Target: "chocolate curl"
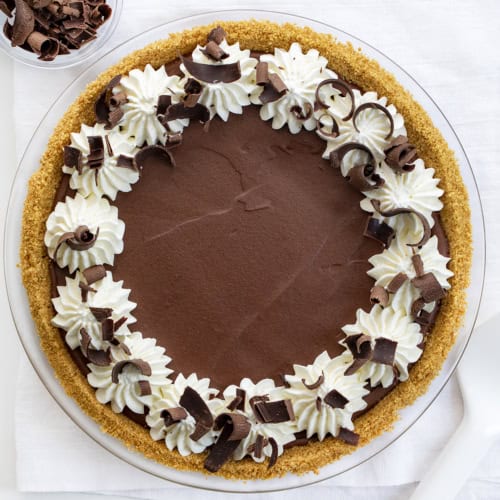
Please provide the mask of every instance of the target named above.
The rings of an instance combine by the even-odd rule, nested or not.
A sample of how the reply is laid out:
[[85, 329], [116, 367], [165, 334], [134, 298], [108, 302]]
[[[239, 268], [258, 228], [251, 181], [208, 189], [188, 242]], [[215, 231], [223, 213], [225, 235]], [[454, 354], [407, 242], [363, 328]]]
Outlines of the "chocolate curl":
[[136, 153], [135, 158], [135, 162], [138, 168], [141, 169], [146, 168], [150, 165], [155, 164], [161, 164], [167, 166], [174, 166], [174, 160], [171, 152], [167, 150], [164, 146], [157, 145], [153, 145], [144, 147]]
[[114, 365], [112, 369], [111, 378], [113, 383], [118, 383], [119, 379], [118, 376], [123, 370], [125, 366], [130, 365], [134, 366], [142, 375], [149, 376], [152, 374], [151, 366], [146, 361], [139, 359], [132, 359], [126, 360], [119, 361]]
[[358, 445], [360, 436], [356, 433], [345, 428], [340, 428], [339, 432], [337, 437], [346, 443], [351, 445], [356, 446]]
[[384, 151], [386, 155], [385, 160], [386, 164], [398, 173], [409, 172], [414, 169], [414, 162], [418, 159], [418, 154], [415, 147], [408, 142], [408, 138], [402, 135], [400, 135], [393, 139], [389, 145]]
[[73, 232], [62, 233], [58, 241], [52, 259], [56, 260], [58, 252], [63, 243], [66, 243], [72, 250], [81, 251], [87, 250], [94, 245], [99, 233], [99, 227], [95, 234], [91, 233], [87, 226], [80, 226]]
[[270, 459], [269, 461], [268, 468], [269, 469], [275, 465], [278, 457], [278, 445], [276, 441], [273, 437], [269, 437], [269, 445], [270, 443], [272, 449]]
[[124, 103], [122, 94], [120, 97], [114, 97], [112, 92], [114, 87], [115, 87], [120, 83], [121, 75], [117, 75], [111, 79], [102, 91], [95, 102], [94, 107], [96, 118], [96, 122], [104, 124], [106, 129], [111, 129], [117, 124], [123, 115], [120, 106]]
[[308, 103], [305, 104], [305, 109], [304, 109], [297, 105], [293, 106], [290, 108], [290, 112], [299, 120], [304, 121], [308, 120], [312, 115], [313, 113], [313, 107]]
[[87, 353], [87, 357], [90, 362], [98, 366], [109, 366], [112, 360], [110, 351], [108, 348], [106, 351], [102, 350], [88, 349]]
[[389, 304], [389, 296], [387, 290], [380, 286], [377, 285], [371, 288], [370, 295], [370, 300], [372, 304], [378, 304], [385, 308]]
[[380, 338], [375, 339], [375, 344], [372, 352], [371, 361], [374, 362], [391, 366], [394, 364], [395, 355], [397, 346], [397, 342], [386, 338], [378, 337]]
[[96, 282], [102, 279], [106, 276], [106, 268], [102, 265], [95, 265], [85, 269], [82, 273], [88, 285], [91, 285]]
[[304, 378], [302, 379], [301, 380], [301, 381], [306, 388], [310, 390], [314, 390], [321, 386], [325, 379], [323, 371], [322, 373], [315, 382], [311, 384], [307, 384]]
[[256, 66], [256, 84], [260, 86], [263, 86], [269, 82], [269, 76], [268, 63], [263, 61], [259, 61]]
[[187, 94], [183, 100], [184, 106], [189, 108], [194, 107], [197, 103], [201, 95], [202, 89], [202, 85], [196, 80], [192, 78], [189, 78], [184, 86], [184, 90]]
[[337, 390], [333, 389], [325, 395], [323, 401], [332, 408], [337, 409], [335, 408], [341, 409], [345, 408], [345, 406], [350, 400], [344, 396], [339, 392]]
[[347, 336], [345, 340], [346, 345], [352, 354], [354, 359], [353, 363], [348, 367], [344, 373], [347, 376], [353, 374], [367, 362], [370, 360], [372, 354], [371, 337], [361, 333], [357, 335]]
[[388, 109], [378, 103], [374, 102], [370, 102], [359, 105], [356, 109], [352, 117], [354, 129], [359, 132], [359, 128], [357, 127], [356, 120], [361, 112], [367, 109], [376, 109], [384, 113], [388, 120], [390, 126], [388, 134], [385, 137], [385, 139], [389, 139], [392, 135], [394, 130], [394, 123], [393, 118], [391, 114]]
[[255, 442], [248, 447], [248, 451], [249, 453], [254, 455], [255, 458], [259, 459], [262, 457], [262, 453], [264, 448], [268, 443], [268, 439], [266, 438], [261, 434], [257, 434], [257, 436]]
[[403, 207], [390, 210], [382, 211], [381, 208], [381, 201], [373, 199], [371, 201], [372, 205], [377, 212], [384, 217], [392, 217], [401, 214], [412, 214], [416, 216], [422, 222], [423, 230], [423, 235], [420, 241], [413, 243], [406, 244], [411, 247], [423, 246], [427, 243], [431, 236], [431, 229], [429, 224], [425, 216], [419, 212], [415, 210], [408, 208]]
[[229, 460], [233, 453], [239, 445], [242, 439], [246, 437], [250, 430], [250, 424], [243, 415], [231, 413], [225, 413], [218, 416], [215, 422], [216, 429], [223, 429], [216, 442], [211, 448], [203, 466], [210, 472], [216, 472]]
[[104, 142], [102, 136], [88, 136], [87, 139], [89, 147], [89, 153], [87, 157], [87, 160], [89, 168], [94, 168], [98, 169], [102, 166], [104, 159]]
[[180, 58], [186, 69], [194, 78], [200, 81], [208, 83], [230, 83], [239, 80], [241, 76], [241, 71], [239, 62], [226, 64], [222, 64], [218, 65], [198, 63], [181, 55]]
[[150, 383], [146, 380], [139, 380], [138, 383], [140, 396], [148, 396], [152, 394], [152, 389]]
[[200, 49], [202, 53], [209, 58], [215, 61], [220, 61], [229, 57], [229, 54], [224, 51], [215, 41], [209, 41], [206, 45], [204, 49]]
[[412, 279], [411, 281], [414, 286], [420, 290], [421, 296], [426, 303], [437, 301], [445, 296], [445, 290], [441, 286], [439, 282], [433, 273], [428, 273], [418, 276]]
[[267, 395], [259, 395], [257, 396], [253, 396], [253, 397], [249, 399], [249, 404], [253, 412], [255, 417], [258, 421], [262, 423], [263, 421], [262, 417], [256, 407], [256, 404], [260, 402], [265, 402], [269, 401], [269, 396]]
[[81, 350], [84, 356], [88, 358], [88, 352], [91, 341], [91, 339], [86, 329], [82, 327], [80, 330], [80, 337], [81, 339], [80, 344]]
[[116, 162], [116, 166], [120, 168], [126, 168], [134, 171], [138, 171], [138, 168], [135, 161], [135, 158], [120, 154], [117, 159]]
[[27, 42], [35, 54], [39, 55], [39, 59], [45, 61], [51, 61], [55, 59], [59, 52], [59, 43], [57, 39], [49, 37], [41, 33], [34, 31], [27, 37]]
[[355, 105], [355, 100], [354, 95], [350, 86], [344, 81], [340, 79], [326, 79], [319, 83], [315, 93], [315, 110], [322, 109], [326, 109], [329, 107], [321, 98], [320, 94], [320, 90], [323, 86], [327, 85], [331, 85], [334, 89], [339, 90], [341, 98], [346, 96], [344, 95], [349, 95], [351, 102], [351, 108], [349, 112], [342, 120], [346, 121], [353, 117]]
[[164, 124], [169, 121], [188, 118], [189, 119], [195, 119], [203, 123], [207, 123], [210, 119], [210, 113], [208, 109], [203, 104], [197, 103], [193, 106], [190, 107], [186, 106], [182, 103], [177, 103], [169, 106], [167, 110], [162, 123]]
[[[316, 129], [320, 135], [326, 138], [336, 138], [340, 133], [338, 124], [334, 117], [327, 113], [323, 113], [318, 119], [316, 125]], [[325, 129], [326, 124], [323, 124], [322, 119], [324, 117], [328, 117], [331, 121], [331, 132], [327, 132]]]
[[304, 446], [308, 444], [309, 440], [307, 437], [307, 432], [305, 431], [299, 431], [301, 432], [294, 433], [295, 439], [285, 444], [284, 447], [286, 449], [291, 448], [297, 446]]
[[414, 267], [416, 275], [417, 276], [422, 276], [424, 273], [424, 265], [421, 256], [418, 254], [416, 254], [412, 256], [412, 263]]
[[425, 302], [423, 298], [419, 296], [419, 298], [415, 300], [412, 304], [411, 309], [411, 314], [413, 318], [417, 318], [424, 307], [425, 306]]
[[89, 307], [90, 311], [98, 322], [102, 322], [106, 319], [112, 316], [112, 312], [113, 312], [112, 308], [96, 307]]
[[190, 437], [193, 441], [197, 441], [207, 433], [209, 432], [212, 427], [214, 422], [212, 413], [203, 399], [195, 390], [188, 386], [187, 386], [179, 402], [182, 407], [184, 407], [195, 420], [196, 424], [195, 429]]
[[90, 292], [94, 292], [98, 291], [88, 285], [80, 281], [79, 283], [79, 287], [81, 290], [81, 299], [83, 303], [86, 303], [88, 298], [88, 293]]
[[269, 73], [268, 64], [267, 62], [259, 61], [256, 66], [256, 82], [258, 86], [263, 86], [263, 90], [258, 99], [264, 104], [273, 102], [279, 99], [289, 90], [281, 78], [277, 74]]
[[12, 27], [11, 42], [12, 47], [23, 45], [27, 40], [29, 36], [35, 29], [35, 18], [32, 10], [24, 0], [15, 0], [15, 16], [14, 23]]
[[384, 222], [378, 220], [370, 216], [367, 221], [363, 235], [370, 238], [374, 239], [380, 242], [387, 248], [389, 247], [391, 243], [395, 236], [394, 229]]
[[114, 322], [112, 318], [108, 317], [101, 322], [102, 337], [103, 341], [110, 341], [113, 339], [115, 330], [114, 327]]
[[270, 402], [262, 401], [256, 403], [253, 410], [259, 413], [260, 419], [263, 423], [280, 423], [294, 420], [295, 417], [291, 400], [282, 400]]
[[64, 163], [67, 167], [72, 168], [76, 168], [76, 169], [80, 175], [82, 172], [82, 163], [83, 159], [81, 151], [79, 149], [69, 146], [64, 146]]
[[175, 408], [167, 409], [161, 411], [160, 417], [163, 418], [165, 427], [168, 427], [183, 420], [187, 418], [188, 414], [184, 408], [180, 407]]
[[217, 28], [212, 29], [209, 33], [207, 37], [207, 42], [211, 42], [212, 41], [216, 43], [216, 44], [220, 44], [226, 37], [226, 33], [224, 29], [220, 26], [215, 27]]
[[399, 272], [389, 283], [387, 286], [387, 291], [390, 293], [396, 293], [408, 278], [408, 277], [405, 273], [401, 272]]

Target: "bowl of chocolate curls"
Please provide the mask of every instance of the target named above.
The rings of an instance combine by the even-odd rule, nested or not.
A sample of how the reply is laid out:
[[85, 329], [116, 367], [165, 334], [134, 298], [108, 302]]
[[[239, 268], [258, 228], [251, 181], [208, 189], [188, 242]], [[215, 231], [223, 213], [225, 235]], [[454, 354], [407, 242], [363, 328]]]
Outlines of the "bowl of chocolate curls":
[[0, 0], [0, 20], [3, 26], [0, 38], [0, 48], [16, 60], [31, 66], [46, 68], [65, 68], [79, 64], [94, 54], [105, 45], [118, 23], [122, 8], [122, 0]]

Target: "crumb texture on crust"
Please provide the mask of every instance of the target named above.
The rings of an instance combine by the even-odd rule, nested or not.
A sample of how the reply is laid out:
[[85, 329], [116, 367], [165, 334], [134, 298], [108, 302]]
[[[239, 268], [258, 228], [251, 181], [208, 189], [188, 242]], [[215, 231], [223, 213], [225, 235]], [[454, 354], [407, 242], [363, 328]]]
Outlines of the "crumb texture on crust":
[[[330, 67], [342, 77], [363, 88], [373, 90], [386, 97], [404, 117], [409, 139], [414, 144], [427, 165], [434, 167], [444, 189], [442, 221], [449, 240], [451, 257], [450, 269], [455, 274], [451, 281], [452, 287], [445, 299], [433, 331], [428, 337], [423, 356], [412, 369], [410, 379], [400, 384], [370, 411], [355, 420], [356, 430], [360, 435], [360, 446], [392, 428], [401, 408], [411, 404], [426, 391], [433, 378], [438, 374], [453, 343], [466, 309], [465, 290], [468, 285], [472, 254], [472, 239], [471, 220], [467, 194], [455, 156], [424, 110], [390, 73], [351, 45], [338, 42], [331, 35], [319, 34], [310, 29], [288, 24], [279, 25], [271, 22], [251, 20], [238, 22], [219, 22], [170, 35], [168, 39], [155, 42], [129, 55], [103, 73], [87, 87], [69, 108], [55, 129], [40, 162], [40, 168], [31, 178], [23, 215], [21, 251], [20, 255], [23, 281], [28, 294], [32, 315], [39, 333], [41, 345], [66, 393], [77, 401], [81, 408], [108, 433], [150, 458], [169, 467], [206, 473], [203, 464], [207, 453], [183, 456], [167, 449], [162, 443], [151, 440], [148, 431], [127, 418], [98, 403], [92, 389], [69, 355], [59, 331], [51, 323], [53, 312], [50, 296], [51, 283], [48, 258], [44, 244], [45, 222], [52, 209], [53, 202], [62, 174], [63, 146], [70, 142], [70, 133], [78, 131], [82, 122], [92, 124], [95, 120], [93, 108], [94, 100], [111, 78], [117, 74], [125, 74], [134, 68], [143, 68], [148, 63], [157, 67], [176, 58], [179, 52], [187, 54], [205, 40], [208, 32], [219, 24], [225, 29], [230, 43], [239, 41], [242, 48], [271, 52], [276, 47], [287, 48], [296, 40], [306, 50], [315, 48], [328, 59]], [[307, 446], [289, 449], [271, 469], [247, 459], [227, 463], [217, 474], [226, 478], [251, 480], [282, 476], [288, 473], [302, 474], [314, 471], [356, 449], [336, 439], [328, 439], [322, 442], [310, 442]]]

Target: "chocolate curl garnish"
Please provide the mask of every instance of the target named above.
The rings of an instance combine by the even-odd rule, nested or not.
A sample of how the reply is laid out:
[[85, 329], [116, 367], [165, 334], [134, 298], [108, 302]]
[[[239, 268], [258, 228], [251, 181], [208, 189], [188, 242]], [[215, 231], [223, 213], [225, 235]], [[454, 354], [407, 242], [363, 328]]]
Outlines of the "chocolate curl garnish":
[[138, 168], [135, 161], [134, 157], [130, 157], [122, 154], [120, 154], [117, 159], [116, 162], [116, 166], [122, 168], [126, 168], [134, 171], [138, 171]]
[[268, 81], [264, 84], [264, 88], [262, 92], [259, 96], [259, 100], [264, 104], [273, 102], [281, 98], [288, 90], [287, 86], [279, 76], [279, 75], [272, 73], [268, 73], [267, 80]]
[[260, 402], [265, 402], [269, 401], [269, 396], [267, 395], [259, 395], [257, 396], [253, 396], [253, 397], [249, 399], [249, 404], [253, 412], [255, 417], [259, 422], [263, 422], [262, 416], [260, 414], [257, 408], [256, 409], [256, 404]]
[[104, 136], [104, 140], [106, 147], [106, 149], [109, 157], [114, 156], [113, 150], [111, 144], [109, 140], [109, 136], [107, 134]]
[[411, 247], [416, 247], [425, 245], [431, 237], [431, 229], [429, 224], [425, 216], [419, 212], [415, 210], [408, 208], [396, 208], [391, 210], [381, 211], [381, 204], [380, 200], [371, 199], [371, 202], [376, 211], [381, 215], [385, 217], [392, 217], [401, 214], [412, 214], [416, 216], [422, 222], [423, 230], [423, 235], [420, 241], [413, 243], [406, 244]]
[[290, 112], [299, 120], [304, 121], [308, 120], [312, 115], [313, 113], [313, 108], [310, 103], [306, 103], [304, 109], [301, 107], [297, 105], [293, 106], [290, 108]]
[[129, 360], [125, 360], [119, 361], [114, 365], [112, 369], [111, 378], [113, 383], [118, 383], [119, 379], [118, 377], [119, 375], [127, 365], [131, 365], [135, 367], [142, 375], [146, 376], [150, 376], [152, 373], [151, 366], [145, 361], [141, 359], [131, 359]]
[[378, 220], [372, 217], [369, 217], [363, 234], [365, 236], [376, 240], [380, 242], [387, 248], [389, 247], [395, 235], [394, 229], [384, 222]]
[[424, 307], [425, 306], [425, 302], [423, 298], [420, 297], [414, 301], [411, 306], [411, 314], [413, 318], [417, 318]]
[[235, 397], [227, 406], [228, 410], [233, 411], [237, 409], [243, 411], [244, 411], [246, 394], [246, 393], [247, 392], [240, 388], [236, 388], [236, 393]]
[[102, 322], [106, 319], [110, 317], [111, 317], [113, 311], [111, 308], [93, 307], [89, 307], [90, 311], [98, 322]]
[[209, 41], [206, 45], [204, 49], [200, 49], [202, 53], [209, 58], [215, 61], [220, 61], [229, 57], [229, 54], [224, 51], [215, 41]]
[[424, 273], [424, 265], [421, 256], [418, 254], [416, 254], [412, 256], [412, 263], [415, 270], [416, 276], [422, 276]]
[[428, 273], [418, 276], [412, 279], [411, 281], [414, 286], [420, 290], [421, 296], [426, 303], [437, 301], [445, 296], [445, 290], [441, 286], [439, 282], [433, 273]]
[[79, 283], [79, 287], [81, 290], [81, 298], [83, 303], [86, 303], [88, 298], [88, 293], [91, 292], [97, 292], [97, 290], [96, 290], [87, 284], [84, 283], [80, 281]]
[[389, 293], [396, 293], [408, 278], [408, 277], [405, 273], [401, 272], [399, 272], [389, 283], [386, 288]]
[[[339, 127], [337, 122], [333, 116], [327, 113], [323, 113], [318, 119], [316, 125], [317, 130], [323, 137], [328, 138], [336, 138], [340, 132]], [[324, 127], [328, 125], [322, 122], [322, 117], [328, 117], [331, 121], [331, 132], [326, 131]]]
[[386, 338], [378, 337], [380, 338], [375, 339], [375, 344], [372, 352], [371, 361], [382, 364], [392, 366], [394, 363], [395, 355], [397, 346], [397, 342]]
[[353, 363], [346, 369], [344, 373], [346, 376], [354, 373], [370, 360], [372, 352], [371, 339], [369, 336], [362, 334], [349, 336], [345, 339], [345, 343], [352, 354], [354, 359]]
[[241, 71], [239, 62], [224, 64], [220, 64], [216, 65], [212, 64], [205, 64], [196, 62], [181, 55], [180, 58], [186, 69], [194, 78], [200, 81], [208, 83], [230, 83], [239, 80], [241, 76]]
[[179, 119], [195, 119], [203, 123], [209, 122], [210, 118], [210, 113], [207, 107], [199, 103], [197, 103], [193, 106], [190, 107], [186, 106], [182, 103], [177, 103], [169, 106], [163, 120], [162, 124], [168, 124], [168, 121], [171, 121]]
[[331, 408], [336, 409], [336, 408], [341, 409], [345, 408], [345, 406], [350, 400], [344, 396], [339, 392], [337, 390], [333, 389], [325, 395], [323, 400], [325, 404], [329, 405]]
[[294, 434], [295, 438], [294, 440], [287, 443], [284, 446], [285, 449], [291, 448], [297, 446], [304, 446], [308, 444], [309, 440], [307, 437], [307, 432], [305, 431], [301, 431]]
[[114, 332], [116, 332], [127, 322], [127, 318], [124, 316], [114, 323]]
[[387, 290], [381, 286], [375, 285], [370, 292], [370, 300], [372, 304], [378, 304], [385, 308], [389, 304], [389, 296]]
[[94, 245], [99, 233], [99, 227], [97, 230], [95, 235], [89, 231], [88, 226], [80, 226], [73, 232], [62, 233], [58, 241], [52, 259], [56, 260], [58, 252], [63, 243], [66, 243], [72, 250], [81, 251], [87, 250]]
[[422, 334], [427, 334], [432, 326], [435, 322], [437, 315], [439, 311], [439, 305], [440, 304], [436, 303], [432, 311], [430, 313], [424, 309], [422, 309], [413, 321], [420, 325], [420, 330]]
[[266, 438], [261, 434], [257, 434], [257, 436], [255, 442], [248, 447], [248, 453], [253, 454], [255, 458], [259, 459], [262, 457], [262, 453], [265, 446], [267, 446], [268, 442], [269, 442], [267, 438]]
[[87, 357], [90, 362], [98, 366], [109, 366], [112, 360], [110, 351], [108, 348], [106, 351], [102, 350], [88, 349], [87, 353]]
[[91, 341], [91, 339], [86, 329], [82, 327], [80, 330], [80, 337], [81, 339], [80, 344], [81, 350], [84, 356], [88, 358], [88, 352]]
[[111, 7], [108, 4], [102, 3], [95, 8], [91, 13], [90, 18], [94, 26], [97, 27], [101, 26], [103, 24], [111, 17], [112, 11]]
[[110, 341], [113, 339], [115, 330], [114, 327], [114, 322], [112, 318], [108, 317], [101, 322], [102, 337], [103, 341]]
[[105, 124], [105, 129], [111, 129], [117, 124], [123, 115], [123, 113], [120, 108], [121, 104], [125, 103], [123, 95], [119, 97], [114, 97], [112, 92], [113, 88], [119, 84], [121, 79], [121, 75], [117, 75], [110, 80], [97, 99], [94, 106], [97, 123]]
[[215, 42], [216, 44], [220, 44], [226, 37], [226, 33], [224, 29], [220, 26], [217, 26], [217, 27], [211, 30], [207, 37], [207, 41], [210, 42]]
[[415, 146], [409, 143], [407, 137], [400, 135], [393, 139], [389, 145], [384, 151], [386, 155], [385, 160], [386, 164], [392, 168], [395, 171], [399, 173], [412, 171], [414, 168], [414, 162], [417, 160], [418, 156]]
[[357, 446], [359, 442], [359, 434], [356, 433], [352, 431], [342, 427], [340, 429], [337, 437], [341, 440], [348, 444], [355, 446]]
[[87, 157], [87, 160], [89, 168], [94, 168], [98, 169], [103, 165], [104, 157], [104, 142], [102, 136], [88, 136], [89, 153]]
[[147, 146], [138, 151], [135, 156], [135, 162], [138, 168], [141, 169], [146, 168], [150, 165], [155, 164], [161, 164], [167, 166], [174, 166], [174, 160], [171, 152], [167, 150], [164, 146], [156, 145]]
[[272, 451], [271, 449], [271, 454], [268, 466], [268, 470], [269, 469], [275, 465], [278, 457], [278, 445], [276, 441], [273, 437], [269, 437], [269, 444], [271, 445]]
[[256, 402], [254, 406], [254, 412], [258, 413], [261, 421], [264, 423], [280, 423], [294, 420], [295, 417], [291, 400], [282, 400], [270, 402], [262, 401]]
[[202, 90], [202, 85], [196, 80], [192, 78], [189, 78], [186, 83], [183, 90], [187, 93], [183, 101], [184, 106], [189, 108], [195, 106], [199, 100]]
[[345, 95], [349, 95], [351, 102], [351, 108], [349, 112], [346, 116], [341, 119], [344, 121], [346, 121], [352, 118], [354, 113], [355, 107], [355, 100], [354, 95], [350, 86], [344, 81], [340, 79], [326, 79], [319, 83], [316, 89], [315, 96], [315, 109], [326, 109], [329, 107], [321, 98], [320, 94], [320, 90], [323, 86], [327, 85], [331, 85], [335, 89], [339, 91], [341, 97], [345, 97]]
[[64, 146], [64, 163], [67, 167], [71, 168], [75, 168], [80, 175], [82, 172], [82, 163], [83, 159], [81, 151], [79, 149], [69, 146]]
[[150, 383], [146, 380], [139, 380], [138, 383], [140, 396], [148, 396], [152, 394], [152, 389]]
[[323, 371], [322, 373], [318, 378], [316, 381], [311, 384], [307, 384], [304, 377], [303, 379], [302, 377], [301, 381], [306, 388], [310, 390], [314, 390], [321, 386], [325, 379]]
[[28, 36], [27, 41], [28, 45], [29, 45], [34, 53], [38, 55], [40, 60], [47, 61], [51, 61], [55, 59], [59, 52], [59, 42], [56, 38], [49, 37], [37, 31], [34, 31]]
[[156, 109], [156, 115], [160, 118], [164, 116], [165, 115], [168, 108], [172, 103], [172, 100], [170, 95], [160, 95], [158, 98]]
[[179, 401], [180, 405], [188, 411], [191, 416], [195, 419], [196, 424], [194, 432], [189, 436], [193, 441], [197, 441], [207, 433], [209, 432], [213, 425], [214, 421], [211, 411], [201, 396], [193, 389], [191, 387], [187, 386]]
[[35, 29], [35, 18], [32, 10], [24, 0], [15, 0], [15, 17], [10, 40], [12, 47], [23, 45], [27, 40], [29, 36]]
[[263, 86], [269, 82], [269, 76], [268, 63], [263, 61], [259, 61], [256, 66], [256, 84], [260, 86]]
[[211, 448], [203, 466], [211, 472], [216, 472], [229, 460], [236, 449], [239, 445], [242, 439], [246, 437], [250, 431], [250, 424], [244, 415], [231, 413], [223, 413], [216, 418], [215, 425], [217, 430], [223, 429], [216, 442]]
[[106, 268], [102, 265], [95, 265], [85, 269], [82, 273], [88, 285], [91, 285], [96, 282], [102, 279], [106, 276]]
[[378, 103], [374, 102], [370, 102], [359, 105], [356, 109], [352, 117], [354, 129], [359, 132], [359, 128], [357, 127], [356, 120], [360, 113], [361, 112], [367, 109], [375, 109], [379, 110], [384, 113], [387, 118], [389, 122], [389, 131], [385, 138], [387, 140], [392, 136], [394, 129], [394, 123], [393, 118], [391, 114], [388, 109]]
[[180, 407], [175, 407], [177, 408], [166, 409], [162, 411], [160, 415], [164, 422], [165, 427], [168, 427], [183, 420], [187, 418], [188, 414], [184, 408]]

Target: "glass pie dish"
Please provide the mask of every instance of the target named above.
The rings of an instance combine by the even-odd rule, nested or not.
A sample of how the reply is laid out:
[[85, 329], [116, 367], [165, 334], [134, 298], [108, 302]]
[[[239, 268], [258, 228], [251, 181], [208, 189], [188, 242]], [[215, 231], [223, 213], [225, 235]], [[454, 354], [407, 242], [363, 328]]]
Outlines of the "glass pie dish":
[[[160, 26], [144, 33], [109, 52], [77, 78], [59, 98], [42, 121], [29, 144], [18, 171], [12, 191], [5, 234], [6, 276], [10, 304], [21, 340], [35, 369], [51, 394], [77, 425], [105, 448], [134, 466], [163, 478], [185, 484], [217, 490], [234, 491], [269, 491], [306, 485], [339, 474], [363, 462], [389, 445], [411, 426], [432, 402], [448, 380], [460, 358], [473, 328], [481, 297], [484, 269], [484, 232], [480, 201], [473, 175], [464, 152], [451, 127], [437, 107], [422, 89], [397, 65], [368, 45], [341, 31], [308, 19], [265, 11], [225, 11], [189, 17]], [[217, 477], [171, 469], [152, 461], [129, 449], [119, 441], [101, 432], [97, 423], [86, 416], [72, 399], [68, 398], [57, 381], [47, 360], [39, 345], [38, 336], [30, 316], [28, 303], [17, 267], [22, 211], [28, 179], [34, 171], [53, 128], [68, 106], [83, 89], [87, 83], [95, 79], [99, 73], [125, 55], [168, 34], [219, 20], [226, 21], [246, 19], [250, 18], [267, 20], [279, 23], [290, 22], [300, 26], [308, 26], [317, 32], [331, 34], [342, 42], [349, 42], [363, 49], [365, 55], [376, 60], [387, 70], [394, 74], [399, 82], [412, 93], [415, 99], [422, 105], [455, 153], [460, 165], [462, 177], [468, 189], [472, 214], [474, 253], [467, 313], [462, 327], [439, 375], [433, 382], [425, 395], [403, 411], [393, 430], [384, 434], [353, 453], [321, 469], [320, 473], [300, 476], [288, 475], [282, 478], [263, 481], [234, 482]]]

